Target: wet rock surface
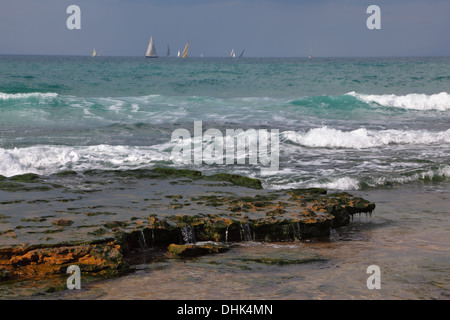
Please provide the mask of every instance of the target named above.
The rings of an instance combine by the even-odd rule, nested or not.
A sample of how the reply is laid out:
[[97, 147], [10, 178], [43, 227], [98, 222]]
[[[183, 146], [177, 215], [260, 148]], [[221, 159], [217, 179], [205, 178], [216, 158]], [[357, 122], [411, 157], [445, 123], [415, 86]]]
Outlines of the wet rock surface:
[[301, 241], [329, 237], [331, 229], [347, 225], [354, 214], [371, 212], [376, 208], [374, 203], [347, 193], [330, 193], [320, 188], [271, 191], [263, 189], [260, 180], [226, 174], [203, 176], [200, 171], [157, 168], [150, 170], [112, 171], [86, 171], [81, 174], [69, 171], [46, 177], [30, 174], [8, 178], [0, 176], [0, 280], [11, 280], [40, 275], [64, 274], [69, 265], [78, 265], [82, 272], [102, 276], [110, 276], [133, 270], [133, 265], [127, 257], [140, 251], [164, 250], [172, 256], [190, 257], [227, 251], [233, 242], [250, 241], [278, 242], [287, 241]]

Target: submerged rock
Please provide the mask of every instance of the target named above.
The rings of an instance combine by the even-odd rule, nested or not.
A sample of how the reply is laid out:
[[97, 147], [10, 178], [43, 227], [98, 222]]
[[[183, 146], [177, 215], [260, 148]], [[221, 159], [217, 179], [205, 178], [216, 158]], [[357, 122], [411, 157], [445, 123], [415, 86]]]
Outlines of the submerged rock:
[[69, 226], [73, 224], [73, 221], [68, 219], [57, 219], [59, 220], [54, 220], [53, 219], [52, 224], [59, 226]]
[[168, 253], [173, 256], [180, 257], [194, 257], [209, 254], [227, 252], [230, 248], [230, 246], [225, 244], [207, 243], [200, 244], [186, 244], [182, 245], [176, 244], [171, 244], [168, 248]]

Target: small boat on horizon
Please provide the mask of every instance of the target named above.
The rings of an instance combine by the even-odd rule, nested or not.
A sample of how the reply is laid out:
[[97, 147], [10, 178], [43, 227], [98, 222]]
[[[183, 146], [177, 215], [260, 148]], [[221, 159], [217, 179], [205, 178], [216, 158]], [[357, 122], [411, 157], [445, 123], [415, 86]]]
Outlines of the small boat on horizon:
[[189, 47], [189, 41], [187, 42], [182, 54], [181, 55], [182, 58], [186, 58], [188, 53]]
[[92, 57], [95, 57], [96, 56], [96, 52], [95, 47], [93, 50]]
[[156, 53], [155, 45], [151, 36], [150, 39], [149, 43], [145, 56], [147, 58], [158, 58], [158, 55]]
[[234, 48], [233, 48], [230, 54], [231, 59], [232, 58], [235, 58], [236, 57], [235, 50]]

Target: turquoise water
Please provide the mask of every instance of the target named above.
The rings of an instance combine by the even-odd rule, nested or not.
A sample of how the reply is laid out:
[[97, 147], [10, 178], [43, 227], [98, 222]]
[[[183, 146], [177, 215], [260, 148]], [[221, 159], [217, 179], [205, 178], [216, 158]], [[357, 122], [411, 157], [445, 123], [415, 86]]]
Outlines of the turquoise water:
[[197, 165], [184, 165], [190, 168], [207, 172], [231, 172], [261, 178], [266, 188], [322, 186], [331, 189], [354, 190], [420, 181], [446, 181], [450, 176], [449, 150], [450, 136], [450, 58], [316, 58], [312, 59], [276, 58], [192, 58], [188, 59], [168, 58], [153, 59], [116, 57], [95, 57], [0, 56], [0, 175], [8, 176], [29, 172], [47, 175], [63, 170], [110, 169], [131, 169], [158, 166], [174, 166], [171, 151], [177, 142], [171, 140], [171, 133], [178, 128], [185, 128], [193, 134], [193, 121], [202, 121], [203, 129], [216, 128], [225, 133], [226, 129], [278, 129], [280, 133], [280, 169], [269, 174], [261, 175], [259, 165]]
[[[348, 190], [377, 204], [372, 217], [356, 217], [349, 226], [333, 230], [329, 241], [274, 244], [248, 242], [241, 244], [224, 255], [207, 256], [188, 261], [168, 260], [152, 264], [145, 261], [138, 265], [138, 271], [127, 277], [88, 285], [80, 292], [66, 292], [56, 297], [130, 299], [311, 299], [449, 299], [449, 288], [450, 138], [450, 58], [355, 58], [271, 59], [157, 58], [0, 56], [0, 175], [7, 176], [32, 172], [46, 176], [63, 170], [120, 169], [152, 168], [156, 166], [185, 167], [209, 173], [230, 172], [261, 178], [266, 189], [318, 186], [338, 190]], [[278, 129], [280, 133], [280, 169], [262, 175], [259, 164], [209, 165], [175, 165], [170, 154], [177, 142], [170, 139], [174, 129], [185, 128], [193, 134], [194, 121], [202, 121], [204, 131], [213, 127], [225, 133], [227, 129]], [[59, 214], [55, 207], [36, 204], [33, 193], [3, 192], [11, 216], [17, 211], [25, 216]], [[382, 269], [382, 290], [371, 291], [366, 288], [366, 268], [374, 263]], [[291, 261], [313, 258], [311, 263], [292, 264], [277, 266], [248, 262], [251, 257], [280, 258]], [[34, 284], [24, 283], [3, 295], [24, 297]], [[100, 205], [93, 194], [93, 201], [82, 205], [94, 207]], [[23, 212], [21, 205], [26, 203], [31, 212]], [[49, 196], [58, 199], [58, 195], [48, 191]]]

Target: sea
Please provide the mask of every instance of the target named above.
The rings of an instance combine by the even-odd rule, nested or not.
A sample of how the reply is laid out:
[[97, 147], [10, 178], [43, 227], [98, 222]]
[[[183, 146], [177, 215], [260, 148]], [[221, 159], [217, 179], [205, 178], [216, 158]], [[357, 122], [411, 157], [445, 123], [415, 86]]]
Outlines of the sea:
[[[120, 298], [181, 299], [197, 295], [201, 299], [347, 299], [450, 299], [450, 57], [342, 58], [165, 58], [147, 59], [143, 57], [17, 56], [1, 55], [0, 60], [0, 175], [7, 177], [33, 172], [43, 177], [70, 170], [82, 173], [87, 170], [129, 170], [162, 167], [184, 168], [201, 171], [206, 175], [222, 172], [232, 173], [260, 179], [265, 189], [281, 189], [319, 187], [358, 195], [376, 203], [377, 207], [371, 216], [356, 217], [349, 226], [333, 231], [329, 241], [321, 242], [276, 244], [246, 243], [226, 254], [184, 262], [177, 261], [143, 264], [139, 272], [130, 276], [99, 283], [75, 294], [91, 298]], [[278, 169], [261, 171], [262, 163], [175, 163], [172, 151], [179, 141], [171, 136], [176, 129], [185, 129], [194, 137], [194, 122], [201, 122], [203, 132], [214, 128], [225, 135], [228, 129], [279, 131]], [[309, 264], [261, 265], [241, 257], [255, 255], [318, 255], [323, 258]], [[368, 289], [366, 268], [378, 264], [382, 273], [382, 289]]]

